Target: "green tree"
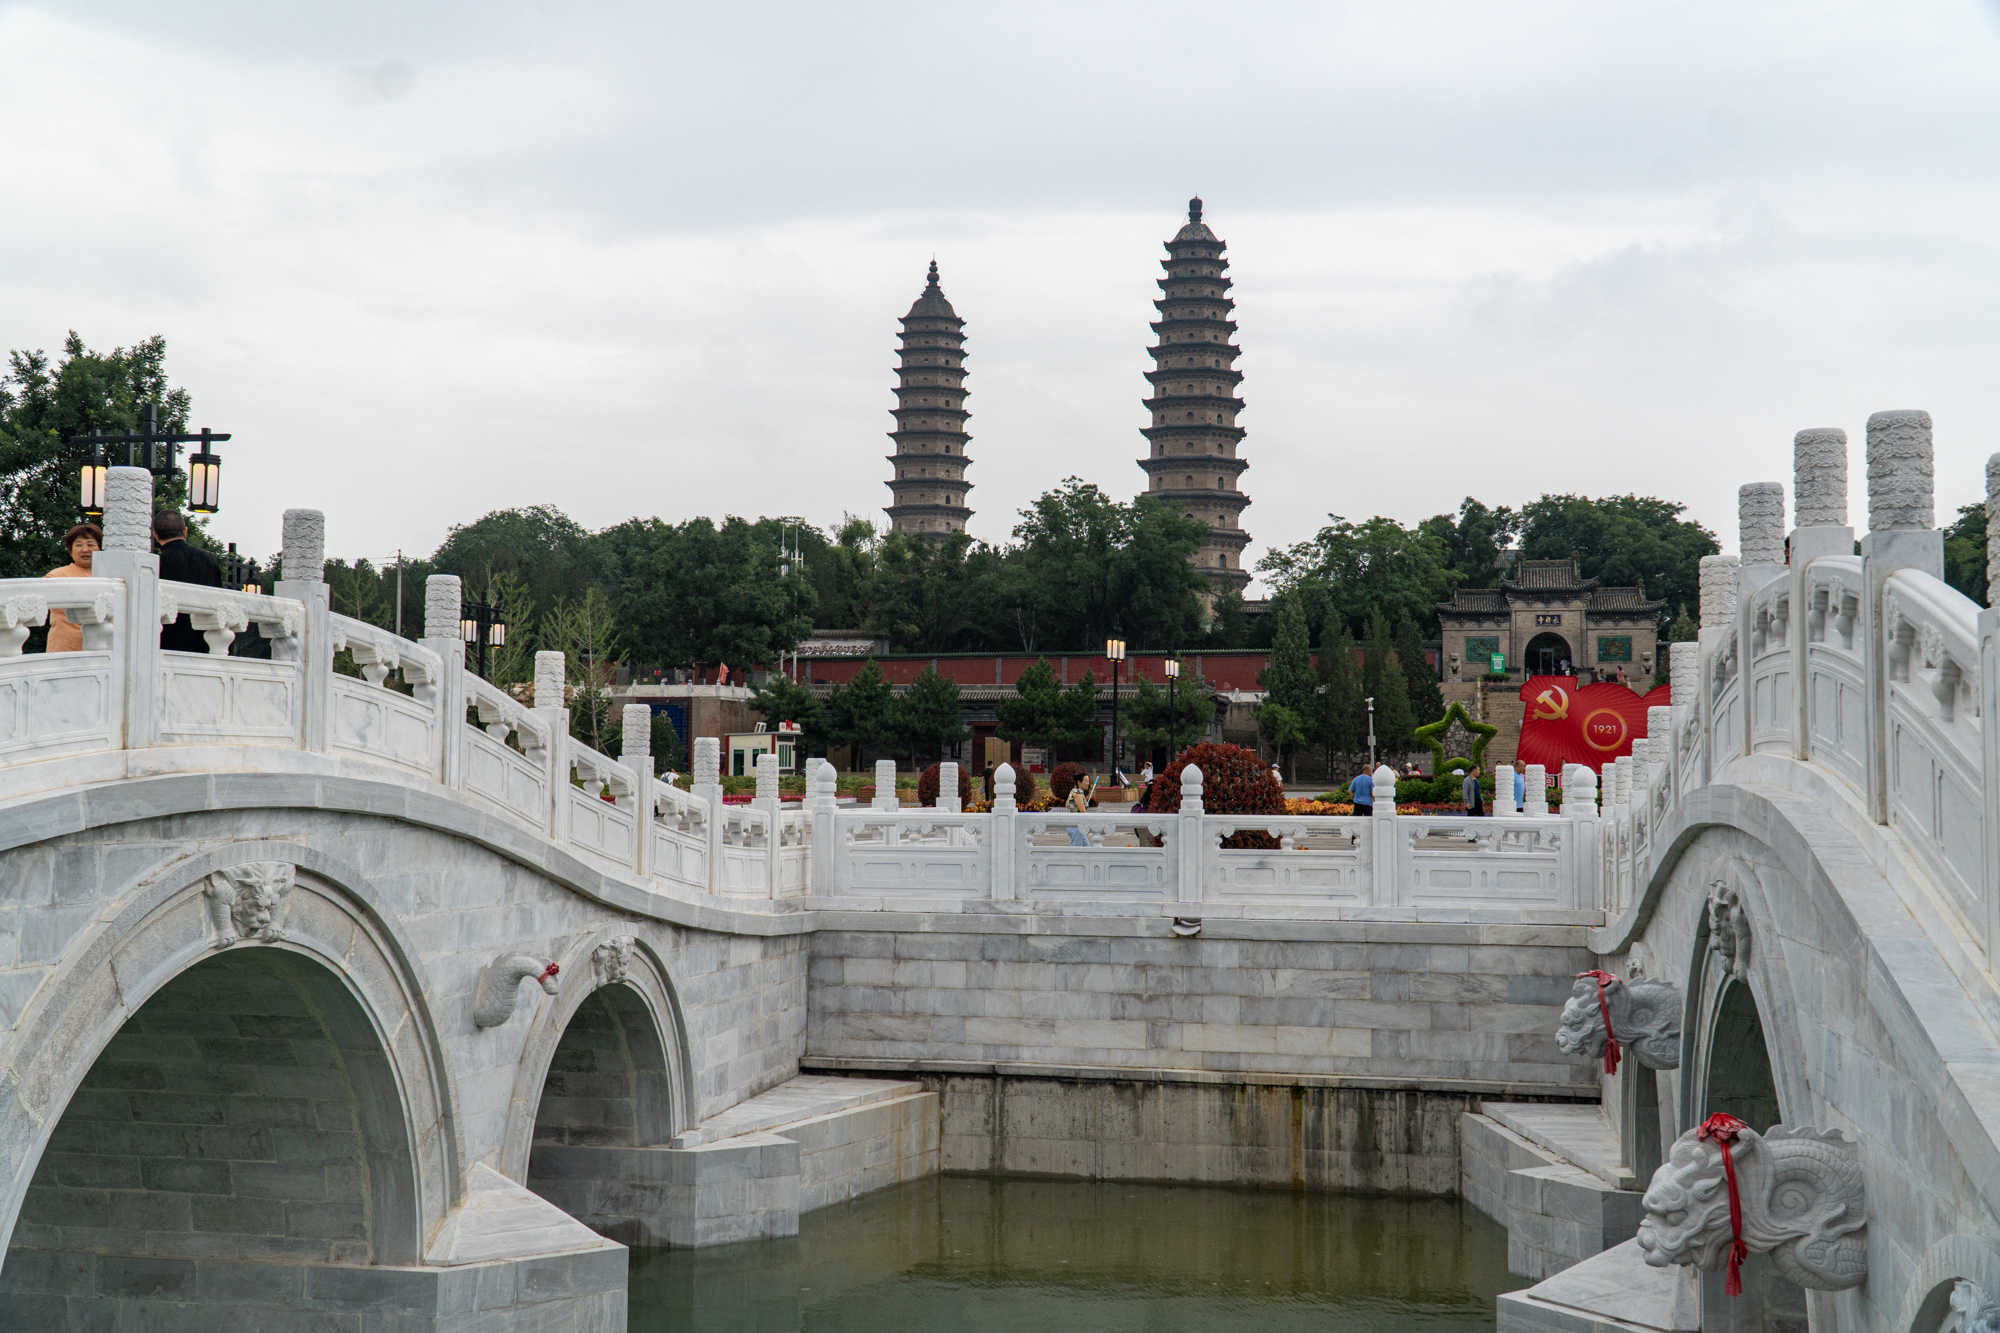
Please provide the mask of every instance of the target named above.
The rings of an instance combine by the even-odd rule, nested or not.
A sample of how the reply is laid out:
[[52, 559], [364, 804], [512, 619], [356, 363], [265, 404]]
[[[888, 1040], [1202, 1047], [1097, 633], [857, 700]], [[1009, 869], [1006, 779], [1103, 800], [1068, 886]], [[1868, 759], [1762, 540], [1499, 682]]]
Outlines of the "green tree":
[[851, 763], [857, 771], [863, 766], [865, 749], [882, 744], [891, 734], [891, 713], [895, 702], [893, 692], [878, 663], [870, 658], [845, 687], [836, 685], [827, 702], [827, 733], [830, 744], [851, 746]]
[[1268, 553], [1258, 565], [1279, 592], [1298, 590], [1321, 598], [1351, 631], [1360, 632], [1370, 616], [1380, 614], [1393, 622], [1406, 616], [1421, 626], [1435, 625], [1435, 604], [1447, 594], [1453, 580], [1445, 562], [1444, 542], [1436, 532], [1422, 527], [1407, 529], [1379, 515], [1357, 525], [1337, 516], [1311, 540]]
[[[1698, 641], [1699, 628], [1687, 612], [1685, 604], [1677, 605], [1675, 616], [1663, 632], [1664, 644]], [[1657, 686], [1669, 683], [1671, 668], [1670, 653], [1664, 649], [1656, 654], [1656, 669], [1653, 684]]]
[[1405, 677], [1412, 714], [1418, 726], [1442, 717], [1444, 709], [1440, 680], [1429, 664], [1416, 624], [1406, 617], [1398, 621], [1394, 642], [1396, 653]]
[[[81, 519], [77, 477], [89, 450], [69, 443], [73, 436], [96, 432], [122, 432], [136, 429], [140, 404], [158, 403], [160, 427], [179, 433], [187, 430], [190, 401], [187, 390], [170, 387], [165, 370], [166, 340], [157, 335], [107, 353], [91, 352], [73, 330], [64, 340], [61, 359], [52, 365], [46, 351], [12, 351], [7, 375], [0, 378], [0, 577], [38, 577], [69, 562], [60, 545], [61, 534]], [[178, 507], [185, 497], [185, 481], [178, 476], [158, 481], [154, 500], [159, 508]], [[191, 529], [190, 540], [208, 545], [198, 525]]]
[[1072, 476], [1025, 508], [1013, 533], [1020, 545], [1006, 556], [1003, 605], [1022, 631], [1022, 646], [1032, 651], [1037, 640], [1069, 647], [1091, 646], [1121, 635], [1142, 643], [1192, 637], [1202, 628], [1206, 581], [1187, 560], [1198, 548], [1206, 526], [1144, 497], [1129, 505], [1117, 503], [1095, 486]]
[[1292, 777], [1296, 781], [1296, 752], [1308, 737], [1303, 720], [1298, 713], [1282, 704], [1268, 700], [1254, 711], [1260, 736], [1279, 756], [1281, 760], [1290, 758], [1292, 767]]
[[1988, 604], [1987, 555], [1988, 526], [1984, 503], [1975, 503], [1960, 507], [1956, 518], [1943, 532], [1945, 582], [1982, 606]]
[[1270, 701], [1283, 706], [1302, 727], [1305, 719], [1317, 713], [1319, 683], [1311, 661], [1310, 638], [1301, 595], [1295, 588], [1273, 598], [1270, 616], [1273, 632], [1271, 655], [1258, 680]]
[[1417, 723], [1411, 708], [1405, 674], [1397, 653], [1391, 649], [1383, 655], [1376, 698], [1375, 726], [1378, 740], [1378, 754], [1384, 756], [1404, 754], [1417, 747], [1414, 733]]
[[1215, 707], [1212, 689], [1205, 680], [1184, 673], [1171, 692], [1143, 675], [1134, 679], [1131, 693], [1123, 702], [1125, 732], [1137, 752], [1172, 746], [1177, 742], [1182, 747], [1200, 742], [1213, 718]]
[[1365, 747], [1366, 729], [1362, 682], [1354, 661], [1354, 643], [1345, 626], [1334, 616], [1322, 640], [1317, 669], [1319, 688], [1319, 709], [1316, 715], [1318, 733], [1326, 750], [1329, 778], [1338, 778], [1333, 772], [1334, 755], [1355, 753]]
[[496, 575], [508, 575], [519, 581], [532, 605], [545, 609], [581, 598], [589, 587], [605, 585], [605, 572], [593, 548], [593, 539], [580, 525], [552, 506], [540, 505], [527, 508], [494, 511], [471, 523], [452, 527], [430, 561], [436, 572], [460, 576], [469, 600], [489, 600], [488, 585]]
[[564, 652], [572, 736], [603, 753], [612, 731], [610, 690], [619, 658], [617, 630], [612, 618], [610, 603], [602, 588], [591, 584], [580, 597], [564, 599], [555, 604], [539, 630], [538, 639], [550, 651]]
[[778, 523], [766, 519], [754, 524], [732, 516], [719, 527], [704, 516], [679, 525], [644, 524], [626, 534], [624, 557], [628, 562], [619, 587], [619, 619], [625, 627], [628, 646], [640, 660], [694, 667], [729, 663], [741, 668], [774, 662], [810, 634], [816, 592], [810, 577], [779, 574]]
[[1473, 588], [1492, 588], [1501, 580], [1500, 553], [1511, 545], [1519, 529], [1520, 517], [1509, 507], [1491, 509], [1472, 497], [1465, 497], [1456, 516], [1445, 513], [1426, 520], [1419, 526], [1439, 538], [1445, 566], [1454, 586]]
[[890, 718], [891, 729], [910, 754], [913, 768], [919, 766], [919, 757], [939, 758], [943, 747], [962, 741], [971, 734], [961, 724], [960, 690], [957, 684], [938, 673], [934, 665], [928, 665], [895, 702]]
[[1042, 658], [1022, 672], [1016, 682], [1014, 699], [1003, 697], [996, 701], [997, 735], [1002, 739], [1030, 746], [1052, 747], [1063, 743], [1069, 715], [1063, 691], [1047, 658]]
[[1249, 621], [1241, 591], [1234, 587], [1228, 587], [1215, 595], [1210, 608], [1210, 616], [1206, 638], [1207, 646], [1214, 649], [1239, 649], [1248, 646], [1250, 634]]
[[770, 672], [764, 685], [755, 691], [748, 706], [774, 727], [781, 722], [793, 723], [801, 730], [803, 753], [822, 756], [826, 750], [825, 710], [820, 701], [808, 686], [796, 683], [780, 672]]
[[1573, 495], [1545, 495], [1523, 508], [1521, 550], [1526, 559], [1557, 559], [1576, 555], [1581, 575], [1614, 586], [1642, 585], [1648, 596], [1670, 603], [1699, 603], [1698, 564], [1700, 557], [1720, 551], [1714, 534], [1698, 523], [1680, 518], [1686, 506], [1661, 499], [1628, 495], [1594, 499]]

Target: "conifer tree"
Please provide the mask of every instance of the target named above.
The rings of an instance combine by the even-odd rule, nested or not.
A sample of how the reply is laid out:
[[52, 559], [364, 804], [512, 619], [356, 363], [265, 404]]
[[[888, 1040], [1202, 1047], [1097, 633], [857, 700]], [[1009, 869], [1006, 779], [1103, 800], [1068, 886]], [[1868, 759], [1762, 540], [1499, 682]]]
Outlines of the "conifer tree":
[[1309, 634], [1301, 598], [1295, 594], [1280, 594], [1272, 604], [1273, 641], [1268, 663], [1258, 679], [1269, 701], [1283, 706], [1300, 720], [1315, 714], [1318, 682], [1312, 667]]
[[1416, 725], [1423, 725], [1442, 718], [1444, 711], [1440, 680], [1427, 661], [1417, 624], [1406, 616], [1399, 620], [1394, 641], [1396, 653], [1404, 674], [1412, 713]]
[[1319, 739], [1326, 750], [1330, 778], [1339, 778], [1332, 770], [1335, 754], [1353, 754], [1365, 745], [1365, 708], [1362, 702], [1361, 680], [1354, 661], [1354, 644], [1344, 624], [1337, 615], [1329, 615], [1323, 636], [1318, 668], [1320, 690], [1317, 709], [1313, 717]]

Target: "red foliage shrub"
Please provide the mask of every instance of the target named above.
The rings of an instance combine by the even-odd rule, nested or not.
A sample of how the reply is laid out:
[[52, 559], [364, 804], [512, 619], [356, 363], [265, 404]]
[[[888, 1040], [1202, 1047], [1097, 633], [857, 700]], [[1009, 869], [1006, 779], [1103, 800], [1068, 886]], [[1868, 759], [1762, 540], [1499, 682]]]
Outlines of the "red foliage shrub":
[[[1203, 774], [1202, 807], [1207, 814], [1286, 814], [1286, 798], [1281, 784], [1254, 750], [1230, 744], [1202, 743], [1183, 750], [1156, 779], [1147, 806], [1151, 813], [1177, 813], [1181, 805], [1181, 771], [1192, 762]], [[1221, 844], [1226, 848], [1277, 848], [1278, 841], [1265, 832], [1247, 831], [1231, 834]]]
[[1052, 800], [1057, 804], [1063, 803], [1077, 784], [1086, 777], [1087, 771], [1082, 764], [1074, 762], [1065, 762], [1056, 766], [1049, 776], [1049, 783]]
[[[1036, 797], [1037, 785], [1035, 775], [1027, 770], [1025, 765], [1009, 765], [1014, 768], [1015, 782], [1015, 798], [1017, 807], [1025, 807]], [[995, 775], [998, 769], [997, 765], [985, 774], [985, 800], [991, 802], [995, 797]]]
[[[919, 806], [934, 807], [937, 803], [939, 791], [941, 763], [934, 763], [923, 771], [918, 780], [917, 790]], [[957, 775], [958, 793], [962, 809], [971, 803], [972, 798], [970, 773], [965, 766], [959, 765]]]

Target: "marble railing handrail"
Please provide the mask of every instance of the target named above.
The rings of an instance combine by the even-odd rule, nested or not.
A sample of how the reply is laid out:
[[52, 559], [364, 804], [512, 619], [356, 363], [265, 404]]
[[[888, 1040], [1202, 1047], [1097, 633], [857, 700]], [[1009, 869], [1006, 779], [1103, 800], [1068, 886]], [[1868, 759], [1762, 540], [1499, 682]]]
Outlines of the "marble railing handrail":
[[550, 730], [547, 724], [531, 710], [507, 693], [478, 676], [468, 672], [463, 675], [468, 699], [476, 708], [482, 724], [488, 728], [503, 724], [513, 729], [522, 739], [524, 749], [538, 751], [547, 749], [550, 741]]
[[367, 678], [373, 683], [380, 684], [389, 671], [400, 669], [405, 680], [413, 686], [439, 684], [443, 675], [443, 661], [437, 653], [390, 631], [335, 612], [328, 617], [333, 633], [332, 651], [349, 650]]

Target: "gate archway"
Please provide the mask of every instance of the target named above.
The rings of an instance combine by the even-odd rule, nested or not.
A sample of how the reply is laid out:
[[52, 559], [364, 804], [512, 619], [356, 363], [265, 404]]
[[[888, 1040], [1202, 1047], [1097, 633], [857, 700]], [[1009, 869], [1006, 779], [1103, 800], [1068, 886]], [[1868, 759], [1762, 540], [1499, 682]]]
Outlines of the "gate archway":
[[1575, 674], [1578, 664], [1567, 640], [1562, 635], [1551, 632], [1544, 632], [1538, 634], [1528, 642], [1522, 657], [1522, 666], [1529, 674], [1552, 675], [1561, 673], [1563, 662], [1569, 662], [1570, 674]]

